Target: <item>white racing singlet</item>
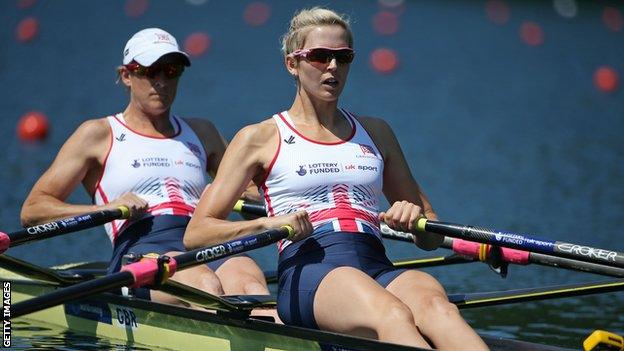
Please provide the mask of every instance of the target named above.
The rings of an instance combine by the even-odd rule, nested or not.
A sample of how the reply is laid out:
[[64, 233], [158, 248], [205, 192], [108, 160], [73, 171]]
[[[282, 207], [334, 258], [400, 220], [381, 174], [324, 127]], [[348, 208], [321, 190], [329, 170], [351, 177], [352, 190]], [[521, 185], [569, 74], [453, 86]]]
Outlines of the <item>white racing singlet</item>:
[[[379, 207], [379, 198], [382, 193], [382, 181], [384, 161], [381, 154], [367, 132], [355, 117], [345, 110], [340, 110], [352, 127], [352, 132], [347, 140], [329, 143], [315, 141], [305, 137], [294, 128], [294, 124], [286, 111], [277, 114], [273, 116], [278, 128], [280, 141], [279, 145], [260, 190], [265, 200], [266, 209], [269, 216], [283, 215], [300, 210], [306, 210], [314, 227], [313, 235], [338, 231], [372, 234], [381, 239], [378, 217]], [[292, 242], [284, 240], [277, 245], [280, 251]]]
[[[206, 173], [207, 165], [207, 157], [202, 143], [188, 124], [181, 119], [172, 115], [171, 120], [175, 130], [174, 136], [168, 138], [146, 136], [129, 128], [125, 123], [121, 113], [114, 116], [107, 117], [111, 130], [110, 148], [106, 157], [102, 176], [96, 187], [93, 201], [99, 206], [114, 200], [128, 192], [133, 192], [148, 202], [149, 208], [144, 217], [165, 214], [191, 216], [207, 183]], [[105, 225], [106, 231], [113, 244], [119, 234], [128, 223], [124, 220], [116, 220]]]

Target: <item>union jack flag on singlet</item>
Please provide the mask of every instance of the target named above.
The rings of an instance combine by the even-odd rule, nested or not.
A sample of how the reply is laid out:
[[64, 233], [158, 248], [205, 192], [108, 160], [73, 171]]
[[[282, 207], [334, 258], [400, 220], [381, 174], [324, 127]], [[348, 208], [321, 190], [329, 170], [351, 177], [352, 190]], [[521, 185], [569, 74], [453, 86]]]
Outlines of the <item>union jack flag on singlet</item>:
[[[307, 211], [314, 228], [313, 235], [336, 231], [374, 235], [381, 239], [378, 217], [379, 201], [382, 191], [383, 160], [379, 151], [366, 131], [355, 117], [345, 110], [340, 110], [352, 127], [351, 135], [345, 140], [333, 143], [325, 143], [312, 140], [299, 133], [287, 112], [282, 112], [273, 116], [279, 131], [280, 143], [269, 170], [268, 175], [261, 188], [261, 192], [264, 196], [268, 215], [273, 216], [291, 213], [303, 209]], [[278, 245], [280, 251], [291, 242], [283, 239]]]

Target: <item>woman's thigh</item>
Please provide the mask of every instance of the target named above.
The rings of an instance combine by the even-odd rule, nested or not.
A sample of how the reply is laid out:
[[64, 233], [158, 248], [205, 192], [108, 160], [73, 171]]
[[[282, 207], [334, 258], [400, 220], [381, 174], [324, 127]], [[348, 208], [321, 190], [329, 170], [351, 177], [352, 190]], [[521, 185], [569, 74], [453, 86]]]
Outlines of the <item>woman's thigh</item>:
[[[355, 268], [349, 267], [338, 267], [327, 274], [321, 282], [314, 297], [314, 316], [318, 325], [321, 329], [370, 337], [377, 337], [375, 331], [379, 329], [379, 323], [383, 323], [389, 313], [399, 315], [403, 312], [409, 312], [402, 302], [365, 273]], [[398, 318], [405, 318], [409, 321], [412, 317], [400, 316]]]

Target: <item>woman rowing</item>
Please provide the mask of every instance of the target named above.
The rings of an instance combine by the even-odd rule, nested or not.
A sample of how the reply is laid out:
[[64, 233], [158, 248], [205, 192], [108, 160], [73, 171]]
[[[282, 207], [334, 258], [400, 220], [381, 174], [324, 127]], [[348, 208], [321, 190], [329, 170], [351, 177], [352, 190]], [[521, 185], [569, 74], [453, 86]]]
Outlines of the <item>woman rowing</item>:
[[[52, 165], [36, 183], [22, 207], [22, 223], [29, 226], [55, 219], [97, 210], [127, 206], [131, 212], [131, 220], [117, 220], [105, 226], [113, 245], [113, 253], [108, 272], [120, 270], [123, 256], [128, 253], [143, 254], [153, 253], [162, 254], [184, 251], [182, 240], [185, 228], [207, 183], [206, 172], [214, 176], [226, 146], [224, 140], [211, 122], [201, 119], [183, 119], [169, 114], [175, 98], [180, 77], [190, 62], [188, 55], [180, 50], [174, 36], [156, 27], [138, 31], [127, 43], [123, 52], [123, 64], [117, 70], [119, 79], [129, 92], [130, 100], [124, 112], [109, 117], [85, 121], [65, 142]], [[263, 273], [250, 257], [242, 255], [228, 259], [176, 273], [176, 280], [214, 294], [269, 294]], [[70, 204], [65, 201], [80, 182], [94, 200], [95, 205]], [[177, 299], [157, 291], [138, 289], [136, 296], [177, 304]]]
[[[416, 232], [415, 223], [420, 216], [437, 219], [427, 198], [412, 176], [399, 145], [390, 127], [382, 119], [356, 116], [347, 110], [338, 108], [338, 99], [346, 83], [350, 64], [354, 58], [353, 41], [348, 21], [331, 10], [314, 8], [301, 11], [292, 19], [282, 45], [286, 68], [298, 85], [291, 108], [260, 123], [246, 127], [236, 135], [227, 149], [214, 182], [202, 197], [185, 235], [184, 243], [189, 248], [226, 241], [256, 231], [290, 224], [295, 230], [294, 238], [280, 242], [278, 311], [284, 323], [374, 338], [393, 343], [450, 350], [486, 350], [487, 346], [462, 318], [454, 305], [449, 302], [441, 285], [430, 275], [415, 270], [395, 269], [386, 256], [380, 237], [379, 222], [384, 220], [392, 229], [415, 232], [418, 246], [433, 250], [443, 239], [435, 234]], [[233, 204], [251, 179], [262, 189], [269, 217], [250, 221], [232, 222], [225, 220]], [[379, 212], [379, 196], [383, 192], [392, 205], [386, 212]]]

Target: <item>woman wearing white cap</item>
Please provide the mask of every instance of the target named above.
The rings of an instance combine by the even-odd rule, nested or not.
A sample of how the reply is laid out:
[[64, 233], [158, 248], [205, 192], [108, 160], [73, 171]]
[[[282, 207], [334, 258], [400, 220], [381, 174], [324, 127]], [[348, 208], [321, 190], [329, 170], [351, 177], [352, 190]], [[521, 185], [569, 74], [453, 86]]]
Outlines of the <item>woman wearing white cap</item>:
[[[34, 186], [22, 208], [22, 223], [27, 226], [96, 210], [115, 208], [125, 204], [132, 212], [130, 220], [117, 220], [106, 225], [106, 230], [113, 244], [113, 255], [109, 268], [110, 272], [119, 271], [123, 256], [129, 253], [141, 254], [154, 253], [162, 254], [185, 250], [182, 241], [185, 228], [207, 183], [206, 174], [215, 175], [226, 146], [225, 142], [212, 123], [201, 119], [182, 119], [170, 114], [170, 109], [175, 99], [179, 78], [190, 62], [188, 55], [180, 50], [174, 36], [156, 27], [137, 32], [127, 43], [123, 52], [123, 65], [118, 68], [119, 79], [129, 91], [130, 100], [124, 112], [107, 117], [85, 121], [69, 138], [62, 147], [53, 163]], [[202, 266], [178, 272], [174, 279], [215, 294], [269, 294], [262, 272], [252, 259], [246, 256], [237, 256], [214, 264], [212, 269]], [[65, 201], [80, 182], [93, 198], [94, 205], [69, 204]], [[179, 301], [157, 291], [151, 291], [151, 299], [175, 303]], [[137, 296], [150, 298], [150, 290], [140, 289], [135, 292]]]

